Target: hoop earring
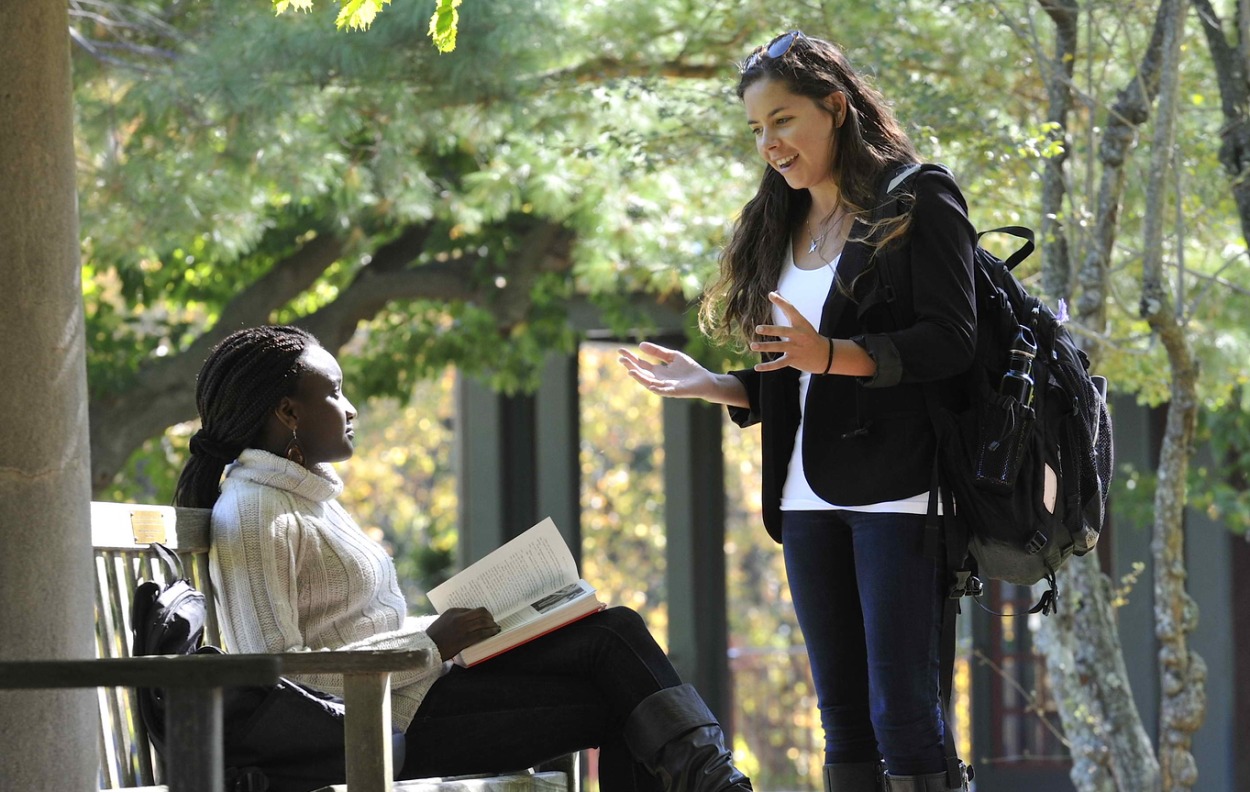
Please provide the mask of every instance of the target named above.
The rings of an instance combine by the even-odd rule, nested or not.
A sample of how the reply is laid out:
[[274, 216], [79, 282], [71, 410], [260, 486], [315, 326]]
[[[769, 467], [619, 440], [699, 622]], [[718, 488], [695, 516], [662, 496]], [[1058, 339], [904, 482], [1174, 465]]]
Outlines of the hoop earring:
[[295, 429], [292, 429], [292, 437], [287, 446], [285, 451], [285, 455], [288, 460], [296, 464], [303, 466], [305, 461], [304, 453], [297, 437]]

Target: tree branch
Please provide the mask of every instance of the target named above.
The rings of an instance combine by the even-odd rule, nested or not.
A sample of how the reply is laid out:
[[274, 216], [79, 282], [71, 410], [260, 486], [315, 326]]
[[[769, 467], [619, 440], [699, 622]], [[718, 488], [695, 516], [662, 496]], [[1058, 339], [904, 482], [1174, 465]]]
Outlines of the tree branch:
[[194, 416], [194, 383], [200, 367], [213, 345], [235, 329], [265, 323], [275, 311], [309, 288], [325, 270], [342, 255], [343, 241], [334, 237], [320, 236], [311, 240], [246, 288], [223, 308], [215, 325], [203, 333], [183, 352], [158, 359], [141, 369], [130, 386], [123, 391], [92, 397], [89, 407], [93, 489], [107, 485], [135, 449], [155, 432]]
[[625, 61], [617, 57], [603, 56], [578, 63], [571, 67], [552, 70], [536, 74], [532, 79], [539, 83], [562, 82], [583, 83], [631, 77], [648, 78], [661, 77], [681, 79], [711, 79], [723, 77], [728, 67], [725, 63], [692, 63], [681, 59], [661, 62]]
[[1143, 54], [1136, 74], [1120, 92], [1108, 115], [1098, 153], [1102, 168], [1097, 201], [1096, 221], [1091, 245], [1081, 265], [1079, 276], [1081, 291], [1077, 304], [1077, 313], [1091, 326], [1099, 328], [1105, 325], [1109, 267], [1119, 225], [1119, 216], [1125, 184], [1124, 166], [1130, 151], [1135, 144], [1137, 128], [1149, 118], [1150, 108], [1159, 89], [1161, 52], [1167, 23], [1168, 0], [1161, 0], [1148, 46]]
[[[155, 70], [140, 64], [140, 60], [157, 60], [172, 61], [180, 57], [176, 49], [148, 43], [138, 43], [126, 39], [142, 39], [173, 42], [180, 45], [185, 39], [183, 34], [166, 20], [127, 4], [108, 2], [101, 0], [71, 0], [69, 10], [71, 21], [84, 22], [91, 30], [113, 35], [116, 41], [103, 41], [88, 35], [73, 25], [68, 29], [71, 39], [85, 51], [101, 62], [150, 74]], [[132, 61], [108, 54], [108, 50], [136, 56]], [[170, 10], [177, 14], [179, 6]]]
[[571, 250], [572, 234], [556, 223], [542, 222], [526, 234], [519, 254], [511, 259], [506, 287], [501, 289], [492, 283], [483, 286], [473, 272], [476, 255], [470, 254], [459, 259], [401, 268], [396, 265], [402, 245], [392, 247], [393, 260], [388, 267], [374, 269], [377, 258], [331, 303], [300, 320], [298, 324], [312, 332], [330, 349], [337, 349], [349, 340], [359, 323], [375, 316], [389, 303], [396, 300], [432, 300], [446, 302], [461, 301], [491, 306], [500, 327], [509, 327], [521, 320], [529, 310], [533, 283], [543, 272], [568, 271], [572, 267]]
[[[195, 417], [194, 394], [196, 376], [211, 347], [235, 329], [270, 322], [273, 313], [310, 288], [324, 272], [344, 255], [344, 239], [332, 236], [316, 236], [247, 287], [223, 308], [218, 321], [182, 352], [158, 360], [144, 367], [126, 390], [93, 398], [90, 407], [93, 487], [97, 490], [110, 482], [136, 448], [163, 428]], [[427, 224], [412, 225], [381, 247], [335, 300], [297, 322], [314, 333], [328, 350], [338, 351], [351, 337], [360, 322], [376, 316], [390, 301], [420, 299], [473, 302], [491, 307], [501, 327], [509, 327], [527, 316], [535, 282], [543, 273], [571, 271], [572, 232], [558, 224], [542, 220], [526, 231], [509, 263], [506, 288], [484, 283], [475, 271], [476, 255], [412, 267], [425, 247], [433, 226]]]

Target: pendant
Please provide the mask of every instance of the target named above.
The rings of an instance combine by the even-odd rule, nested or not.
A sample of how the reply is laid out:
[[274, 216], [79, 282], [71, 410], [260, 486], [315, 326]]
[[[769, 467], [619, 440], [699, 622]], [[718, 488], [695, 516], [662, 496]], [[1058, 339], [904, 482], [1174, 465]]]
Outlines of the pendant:
[[813, 239], [809, 247], [809, 253], [815, 253], [818, 247], [818, 240]]

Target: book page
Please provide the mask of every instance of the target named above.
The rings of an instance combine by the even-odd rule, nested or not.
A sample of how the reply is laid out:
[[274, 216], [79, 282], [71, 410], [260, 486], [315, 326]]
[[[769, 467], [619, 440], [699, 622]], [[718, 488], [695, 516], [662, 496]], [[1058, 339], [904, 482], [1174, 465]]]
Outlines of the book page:
[[594, 595], [596, 591], [581, 579], [517, 610], [509, 616], [498, 621], [502, 633], [536, 619], [572, 602], [581, 597]]
[[522, 608], [510, 616], [499, 621], [503, 631], [492, 637], [470, 646], [461, 651], [454, 660], [462, 666], [471, 666], [539, 637], [604, 608], [603, 604], [597, 598], [595, 589], [582, 579]]
[[438, 613], [454, 607], [486, 607], [498, 622], [557, 590], [578, 580], [579, 574], [571, 552], [552, 520], [547, 518], [430, 591], [427, 596]]

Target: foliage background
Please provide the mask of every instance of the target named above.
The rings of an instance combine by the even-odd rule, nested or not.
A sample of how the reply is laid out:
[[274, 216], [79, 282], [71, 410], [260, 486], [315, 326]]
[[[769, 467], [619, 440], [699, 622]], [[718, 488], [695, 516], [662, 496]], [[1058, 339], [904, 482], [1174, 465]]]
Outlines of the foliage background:
[[[415, 602], [456, 563], [453, 369], [510, 391], [533, 386], [542, 356], [578, 343], [570, 316], [589, 306], [622, 336], [646, 324], [637, 302], [692, 299], [708, 276], [733, 215], [753, 190], [760, 170], [733, 91], [734, 61], [782, 30], [796, 26], [835, 39], [889, 96], [924, 157], [950, 165], [960, 176], [976, 225], [1037, 224], [1039, 177], [1048, 159], [1067, 155], [1075, 182], [1062, 216], [1075, 261], [1089, 247], [1097, 166], [1094, 133], [1142, 49], [1155, 5], [1139, 0], [1086, 2], [1077, 125], [1057, 144], [1039, 112], [1046, 100], [1040, 74], [1053, 44], [1038, 3], [1025, 0], [854, 3], [523, 0], [473, 4], [462, 14], [456, 52], [438, 56], [425, 37], [434, 3], [410, 0], [389, 6], [369, 34], [334, 33], [332, 3], [275, 21], [263, 3], [138, 1], [108, 8], [124, 25], [85, 12], [74, 17], [80, 40], [74, 63], [92, 425], [116, 433], [124, 419], [141, 424], [141, 445], [95, 493], [101, 499], [167, 502], [194, 426], [149, 415], [145, 376], [187, 357], [185, 385], [198, 367], [196, 342], [270, 287], [262, 280], [320, 242], [334, 242], [337, 253], [304, 287], [261, 312], [268, 321], [308, 320], [333, 307], [384, 258], [389, 246], [419, 233], [424, 244], [404, 269], [430, 278], [391, 298], [360, 323], [341, 355], [362, 414], [358, 455], [346, 468], [345, 502], [393, 551]], [[1250, 397], [1250, 270], [1217, 150], [1222, 121], [1208, 64], [1192, 49], [1183, 66], [1184, 96], [1177, 153], [1180, 194], [1167, 243], [1187, 269], [1182, 303], [1203, 369], [1204, 428], [1216, 451], [1192, 473], [1192, 502], [1238, 531], [1246, 531]], [[810, 690], [778, 554], [759, 528], [755, 434], [729, 427], [724, 436], [730, 521], [727, 547], [740, 751], [764, 788], [813, 788], [818, 777]], [[586, 574], [618, 601], [641, 609], [659, 636], [666, 632], [659, 404], [621, 378], [606, 348], [582, 345], [582, 465]], [[1168, 395], [1163, 353], [1138, 315], [1142, 194], [1149, 156], [1133, 158], [1109, 298], [1111, 322], [1089, 334], [1115, 390], [1155, 405]], [[1114, 496], [1149, 520], [1154, 471], [1124, 469]], [[547, 247], [537, 275], [523, 268], [534, 230], [558, 227], [568, 245]], [[1037, 255], [1022, 272], [1030, 288], [1055, 300], [1073, 280], [1044, 284]], [[730, 355], [694, 341], [693, 352], [717, 366]]]

